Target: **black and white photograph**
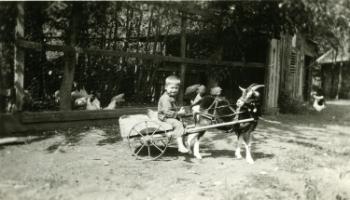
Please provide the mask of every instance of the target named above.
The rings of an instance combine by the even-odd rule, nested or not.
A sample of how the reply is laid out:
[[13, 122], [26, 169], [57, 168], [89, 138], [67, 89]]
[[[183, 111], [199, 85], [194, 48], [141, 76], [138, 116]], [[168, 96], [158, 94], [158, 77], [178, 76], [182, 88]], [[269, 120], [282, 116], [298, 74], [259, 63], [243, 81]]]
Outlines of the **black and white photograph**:
[[0, 1], [0, 200], [350, 200], [350, 0], [231, 0], [79, 1], [54, 0], [50, 1]]

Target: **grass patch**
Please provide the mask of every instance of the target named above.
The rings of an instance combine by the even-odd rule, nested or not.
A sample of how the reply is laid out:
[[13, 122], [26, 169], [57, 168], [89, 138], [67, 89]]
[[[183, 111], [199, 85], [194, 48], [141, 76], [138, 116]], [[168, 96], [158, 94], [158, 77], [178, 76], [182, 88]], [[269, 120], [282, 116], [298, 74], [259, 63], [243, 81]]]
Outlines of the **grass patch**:
[[303, 172], [310, 169], [310, 168], [314, 167], [314, 161], [311, 155], [315, 155], [310, 151], [308, 151], [308, 153], [297, 151], [293, 150], [295, 151], [289, 151], [283, 156], [278, 157], [277, 160], [277, 166], [281, 169], [290, 172]]
[[247, 183], [239, 188], [231, 188], [226, 185], [224, 190], [222, 194], [224, 200], [246, 200], [267, 199], [277, 200], [282, 199], [300, 199], [300, 195], [284, 184], [280, 182], [279, 178], [274, 176], [266, 174], [257, 174], [259, 175], [254, 175], [248, 178]]

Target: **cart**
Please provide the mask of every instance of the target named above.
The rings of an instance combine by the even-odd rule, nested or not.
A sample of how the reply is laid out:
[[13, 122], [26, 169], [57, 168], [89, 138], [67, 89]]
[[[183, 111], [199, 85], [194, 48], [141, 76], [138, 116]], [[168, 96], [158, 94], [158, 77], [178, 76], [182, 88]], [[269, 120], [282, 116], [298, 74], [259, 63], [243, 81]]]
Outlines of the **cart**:
[[[146, 114], [138, 114], [136, 115], [124, 115], [119, 118], [120, 132], [122, 137], [124, 141], [127, 141], [128, 145], [133, 156], [134, 156], [138, 159], [147, 160], [155, 160], [159, 158], [164, 154], [171, 143], [172, 139], [170, 134], [173, 129], [171, 125], [166, 123], [159, 120], [155, 117], [151, 117]], [[202, 126], [196, 126], [193, 124], [187, 125], [189, 124], [184, 125], [186, 134], [192, 134], [211, 129], [221, 127], [227, 126], [231, 126], [235, 124], [249, 122], [254, 120], [252, 117], [247, 119], [239, 120], [234, 120], [230, 122], [220, 123], [215, 123], [210, 125]]]

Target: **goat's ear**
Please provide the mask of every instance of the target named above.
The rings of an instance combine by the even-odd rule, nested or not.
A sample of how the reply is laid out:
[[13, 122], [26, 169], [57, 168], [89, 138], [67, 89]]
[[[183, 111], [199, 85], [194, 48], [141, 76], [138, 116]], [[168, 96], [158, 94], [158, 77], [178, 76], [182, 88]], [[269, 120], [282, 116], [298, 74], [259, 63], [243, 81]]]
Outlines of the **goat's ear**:
[[259, 97], [260, 95], [260, 93], [256, 91], [254, 91], [254, 96]]
[[239, 89], [243, 92], [245, 92], [246, 89], [245, 89], [240, 86], [239, 85]]

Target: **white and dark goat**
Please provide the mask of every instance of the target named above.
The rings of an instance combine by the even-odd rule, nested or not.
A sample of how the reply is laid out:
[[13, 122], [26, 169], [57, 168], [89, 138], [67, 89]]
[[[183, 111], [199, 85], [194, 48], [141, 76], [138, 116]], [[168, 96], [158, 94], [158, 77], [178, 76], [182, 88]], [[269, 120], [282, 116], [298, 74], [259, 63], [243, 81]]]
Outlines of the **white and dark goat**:
[[[251, 118], [255, 119], [249, 122], [234, 124], [236, 125], [226, 126], [218, 128], [227, 132], [235, 132], [238, 138], [235, 153], [236, 158], [242, 158], [241, 153], [241, 143], [243, 142], [246, 152], [246, 161], [252, 165], [254, 161], [251, 155], [251, 149], [252, 133], [255, 129], [257, 125], [259, 116], [259, 110], [260, 94], [257, 90], [265, 85], [252, 84], [246, 89], [240, 87], [242, 94], [235, 104], [236, 108], [232, 107], [229, 102], [222, 98], [215, 96], [205, 96], [199, 104], [202, 111], [198, 114], [197, 119], [196, 126], [203, 126], [220, 123], [229, 122], [236, 120], [241, 120]], [[187, 143], [189, 150], [194, 150], [192, 152], [197, 159], [201, 159], [202, 157], [200, 153], [200, 138], [205, 134], [205, 130], [200, 132], [187, 135]]]

